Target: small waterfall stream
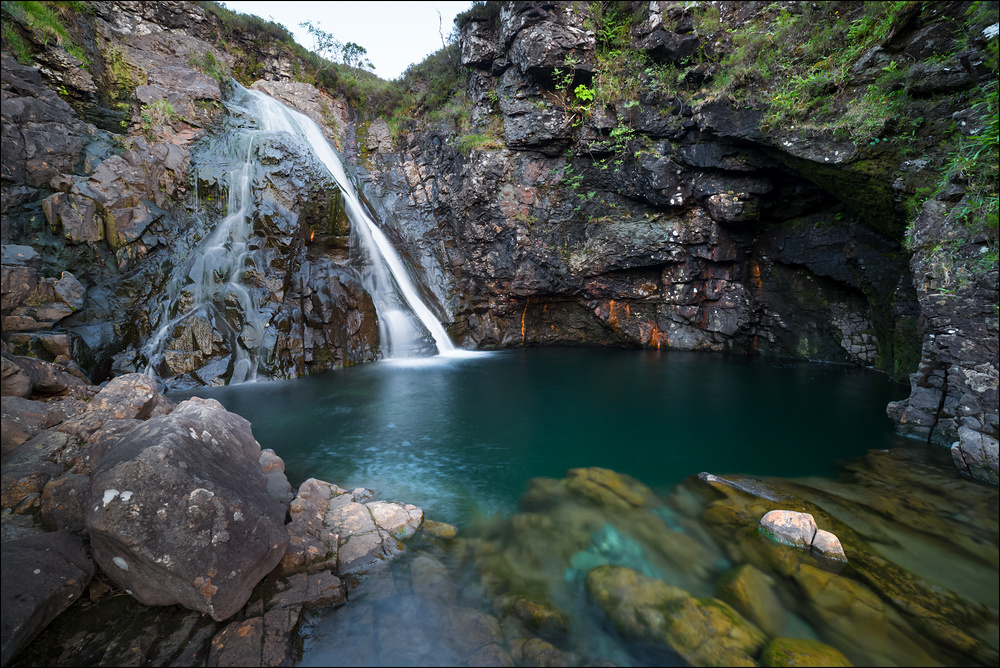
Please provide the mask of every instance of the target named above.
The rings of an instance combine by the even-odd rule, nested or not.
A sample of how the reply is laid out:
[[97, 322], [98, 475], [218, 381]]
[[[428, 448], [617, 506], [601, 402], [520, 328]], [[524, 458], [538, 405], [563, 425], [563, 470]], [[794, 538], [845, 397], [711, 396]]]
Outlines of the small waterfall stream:
[[419, 335], [401, 304], [400, 297], [430, 334], [441, 355], [456, 350], [443, 327], [420, 296], [398, 253], [364, 208], [339, 158], [314, 121], [306, 116], [289, 108], [264, 93], [248, 89], [259, 105], [261, 127], [269, 131], [284, 131], [302, 139], [329, 171], [344, 193], [347, 213], [372, 262], [372, 271], [365, 277], [368, 289], [374, 300], [379, 315], [382, 340], [388, 342], [388, 357], [404, 357], [413, 350], [413, 345]]
[[243, 283], [244, 270], [255, 267], [248, 256], [253, 229], [253, 185], [257, 160], [256, 151], [277, 133], [285, 133], [324, 165], [343, 193], [346, 212], [366, 263], [361, 282], [372, 298], [378, 316], [380, 345], [385, 358], [409, 357], [419, 353], [427, 331], [441, 356], [459, 354], [440, 322], [421, 297], [399, 254], [360, 202], [360, 198], [338, 155], [326, 140], [319, 126], [311, 119], [263, 93], [237, 86], [237, 95], [228, 105], [230, 113], [245, 118], [257, 128], [243, 128], [234, 140], [222, 141], [213, 151], [224, 152], [229, 161], [227, 214], [181, 267], [173, 272], [154, 320], [153, 333], [141, 350], [146, 372], [155, 375], [167, 356], [194, 352], [168, 349], [172, 334], [181, 323], [190, 321], [196, 348], [203, 349], [203, 339], [210, 350], [213, 338], [221, 334], [229, 343], [232, 372], [229, 382], [233, 384], [255, 379], [264, 350], [272, 313]]

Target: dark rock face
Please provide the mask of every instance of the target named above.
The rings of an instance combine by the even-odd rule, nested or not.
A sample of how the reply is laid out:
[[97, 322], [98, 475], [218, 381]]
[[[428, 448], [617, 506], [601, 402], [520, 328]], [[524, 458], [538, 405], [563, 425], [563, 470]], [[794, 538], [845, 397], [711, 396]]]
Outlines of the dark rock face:
[[[1000, 299], [996, 266], [972, 281], [960, 275], [954, 276], [933, 252], [936, 240], [955, 233], [958, 207], [951, 211], [945, 201], [933, 200], [925, 203], [914, 229], [916, 250], [911, 261], [911, 269], [918, 278], [917, 293], [926, 325], [919, 367], [910, 377], [911, 394], [907, 400], [890, 404], [888, 413], [902, 433], [935, 443], [950, 446], [957, 468], [967, 475], [996, 484], [998, 480], [998, 381], [998, 326], [996, 305]], [[974, 262], [985, 247], [985, 239], [960, 250], [966, 262]]]
[[[53, 361], [101, 380], [112, 374], [146, 370], [150, 361], [142, 349], [155, 333], [169, 283], [191, 281], [183, 275], [199, 244], [226, 215], [229, 173], [206, 130], [220, 116], [223, 91], [218, 82], [197, 69], [202, 62], [214, 62], [224, 74], [233, 59], [202, 39], [214, 30], [201, 7], [178, 1], [151, 8], [137, 2], [100, 3], [80, 28], [94, 44], [99, 99], [72, 96], [88, 119], [104, 104], [102, 127], [131, 130], [132, 137], [123, 137], [80, 121], [75, 110], [51, 90], [51, 73], [42, 74], [4, 58], [3, 113], [3, 302], [4, 338], [13, 353]], [[244, 380], [252, 371], [236, 363], [249, 354], [261, 376], [284, 377], [376, 359], [378, 339], [374, 308], [355, 271], [348, 266], [349, 229], [337, 188], [300, 150], [277, 139], [262, 146], [258, 156], [262, 164], [254, 179], [254, 235], [241, 286], [250, 294], [252, 314], [235, 294], [221, 294], [215, 304], [175, 324], [156, 371], [174, 388]], [[323, 125], [334, 126], [328, 137], [339, 147], [346, 132], [347, 107], [304, 83], [261, 82], [269, 93], [294, 104]], [[168, 308], [184, 309], [185, 292], [181, 289]], [[237, 123], [225, 127], [234, 134], [247, 131]], [[168, 105], [170, 113], [155, 114], [156, 105]]]
[[[759, 129], [761, 112], [708, 101], [697, 109], [651, 90], [628, 108], [592, 110], [587, 121], [560, 103], [550, 75], [582, 49], [559, 38], [565, 27], [583, 27], [581, 16], [543, 3], [513, 3], [502, 11], [494, 44], [484, 22], [469, 22], [462, 33], [467, 63], [475, 67], [468, 92], [483, 130], [499, 110], [506, 149], [459, 154], [448, 146], [446, 128], [410, 134], [396, 151], [374, 149], [367, 163], [382, 197], [383, 213], [453, 321], [452, 334], [467, 344], [485, 347], [571, 343], [761, 352], [857, 363], [891, 370], [897, 365], [901, 339], [913, 340], [917, 308], [901, 246], [845, 194], [857, 188], [814, 173], [810, 150], [802, 146], [785, 158]], [[636, 41], [658, 32], [692, 40], [689, 18], [656, 3]], [[633, 140], [612, 139], [612, 130], [626, 128]], [[402, 187], [406, 197], [383, 195]], [[525, 53], [547, 53], [530, 61]]]
[[146, 605], [180, 604], [220, 620], [228, 618], [247, 602], [254, 585], [280, 561], [288, 541], [282, 505], [267, 492], [267, 484], [258, 461], [260, 450], [249, 429], [249, 423], [210, 400], [188, 400], [166, 417], [152, 419], [133, 430], [102, 458], [93, 472], [86, 522], [96, 561], [107, 574]]
[[3, 543], [2, 592], [3, 603], [0, 621], [2, 636], [0, 643], [0, 663], [7, 666], [18, 652], [56, 617], [73, 603], [85, 590], [95, 571], [94, 564], [85, 552], [82, 541], [66, 532], [55, 532]]

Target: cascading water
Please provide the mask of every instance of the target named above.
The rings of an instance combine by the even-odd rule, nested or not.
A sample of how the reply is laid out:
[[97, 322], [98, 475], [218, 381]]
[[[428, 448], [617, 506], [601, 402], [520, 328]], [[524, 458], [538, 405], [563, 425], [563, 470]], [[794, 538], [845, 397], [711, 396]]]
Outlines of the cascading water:
[[[231, 115], [256, 122], [256, 128], [244, 128], [211, 150], [224, 155], [227, 161], [228, 202], [226, 216], [198, 247], [183, 267], [173, 273], [153, 323], [153, 334], [140, 351], [148, 373], [157, 374], [169, 356], [197, 355], [199, 350], [212, 350], [213, 343], [229, 351], [228, 360], [215, 363], [232, 364], [230, 384], [256, 379], [262, 355], [266, 353], [267, 332], [274, 311], [262, 304], [264, 297], [247, 288], [243, 280], [246, 269], [255, 269], [249, 255], [253, 230], [253, 183], [258, 160], [255, 153], [278, 133], [292, 139], [324, 165], [343, 193], [346, 212], [366, 260], [362, 282], [371, 296], [378, 316], [380, 343], [384, 357], [407, 357], [419, 351], [424, 336], [421, 327], [431, 336], [440, 355], [458, 354], [438, 319], [427, 306], [393, 246], [361, 204], [360, 199], [341, 162], [315, 122], [265, 94], [237, 86], [236, 98], [227, 105]], [[197, 350], [188, 350], [171, 343], [178, 326], [189, 326]]]
[[[165, 297], [159, 308], [158, 328], [141, 351], [147, 360], [146, 373], [154, 373], [167, 355], [173, 352], [166, 347], [171, 332], [184, 321], [192, 319], [195, 338], [211, 341], [215, 330], [225, 333], [232, 351], [233, 369], [230, 382], [237, 383], [255, 378], [259, 359], [259, 347], [266, 322], [260, 317], [242, 280], [252, 230], [249, 215], [254, 161], [252, 157], [256, 134], [247, 132], [229, 147], [230, 160], [236, 164], [228, 173], [229, 190], [226, 215], [211, 234], [207, 237], [180, 271], [174, 273], [164, 292]], [[232, 323], [226, 316], [226, 307], [233, 307], [241, 315], [242, 323]]]
[[366, 287], [373, 298], [379, 315], [381, 336], [389, 357], [403, 357], [412, 352], [419, 335], [404, 307], [404, 303], [430, 334], [440, 354], [447, 354], [456, 350], [443, 327], [420, 296], [400, 257], [388, 239], [365, 210], [338, 156], [326, 140], [319, 126], [310, 118], [289, 108], [263, 93], [249, 90], [259, 105], [261, 127], [270, 131], [283, 131], [302, 139], [339, 185], [344, 194], [347, 213], [371, 262], [371, 270], [366, 276]]

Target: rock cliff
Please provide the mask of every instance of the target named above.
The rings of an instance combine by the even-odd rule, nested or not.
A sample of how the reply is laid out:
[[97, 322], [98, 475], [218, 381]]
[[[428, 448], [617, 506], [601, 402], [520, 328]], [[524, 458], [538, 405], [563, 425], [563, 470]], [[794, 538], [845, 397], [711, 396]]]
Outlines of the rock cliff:
[[[996, 92], [982, 67], [992, 43], [988, 24], [969, 3], [880, 17], [893, 27], [856, 46], [836, 86], [791, 89], [757, 72], [746, 73], [742, 89], [732, 83], [749, 43], [764, 48], [744, 31], [799, 38], [796, 54], [819, 46], [814, 32], [789, 33], [796, 22], [843, 19], [856, 28], [871, 19], [859, 5], [773, 7], [764, 3], [628, 3], [628, 9], [520, 1], [467, 17], [461, 29], [461, 60], [468, 70], [468, 113], [418, 127], [389, 144], [377, 122], [371, 124], [362, 159], [383, 199], [383, 211], [453, 322], [452, 334], [466, 344], [484, 347], [563, 344], [627, 345], [774, 354], [875, 366], [912, 383], [912, 398], [889, 408], [902, 433], [951, 446], [960, 469], [997, 481], [997, 274], [995, 188], [992, 213], [973, 209], [975, 178], [950, 168], [941, 150], [993, 133], [987, 149], [996, 152]], [[830, 67], [834, 54], [804, 54], [819, 63]], [[790, 111], [782, 106], [793, 93], [802, 97]], [[887, 116], [891, 111], [915, 117], [909, 122]]]
[[194, 266], [191, 251], [229, 211], [227, 138], [254, 128], [254, 120], [237, 112], [229, 73], [315, 118], [341, 153], [356, 160], [369, 203], [424, 285], [427, 298], [456, 341], [470, 347], [577, 344], [660, 347], [782, 355], [873, 366], [911, 383], [911, 397], [888, 410], [904, 434], [951, 446], [959, 469], [995, 482], [997, 465], [997, 251], [995, 175], [980, 157], [996, 155], [996, 35], [989, 3], [948, 3], [932, 6], [850, 3], [488, 3], [462, 16], [459, 43], [450, 50], [463, 85], [441, 109], [417, 108], [415, 121], [370, 117], [302, 81], [309, 58], [277, 24], [244, 25], [209, 3], [94, 2], [88, 12], [63, 11], [68, 37], [54, 44], [23, 11], [5, 10], [5, 49], [15, 34], [36, 67], [3, 60], [3, 140], [4, 338], [15, 353], [38, 357], [94, 379], [150, 368], [174, 388], [244, 379], [246, 351], [262, 351], [256, 372], [280, 378], [377, 358], [379, 345], [374, 306], [363, 286], [340, 195], [303, 152], [275, 137], [256, 147], [248, 251], [238, 268]]

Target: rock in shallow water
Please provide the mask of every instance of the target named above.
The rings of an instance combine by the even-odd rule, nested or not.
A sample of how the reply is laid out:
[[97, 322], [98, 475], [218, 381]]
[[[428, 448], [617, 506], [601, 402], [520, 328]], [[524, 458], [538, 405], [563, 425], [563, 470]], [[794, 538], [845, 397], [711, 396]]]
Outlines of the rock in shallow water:
[[643, 575], [631, 569], [611, 565], [596, 567], [588, 573], [586, 581], [587, 592], [623, 635], [640, 640], [670, 647], [693, 665], [755, 665], [753, 658], [766, 639], [764, 634], [727, 604], [717, 599], [696, 599], [684, 590]]
[[761, 654], [760, 661], [762, 665], [773, 667], [798, 666], [813, 666], [846, 667], [854, 665], [839, 651], [828, 645], [812, 640], [796, 638], [775, 638], [765, 646]]

